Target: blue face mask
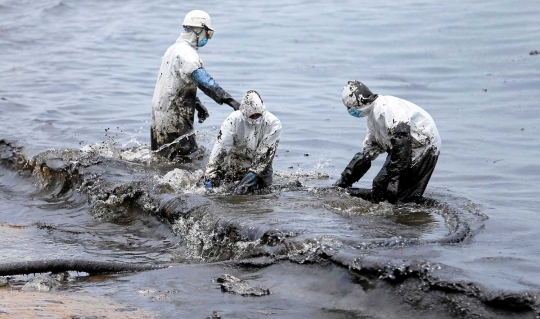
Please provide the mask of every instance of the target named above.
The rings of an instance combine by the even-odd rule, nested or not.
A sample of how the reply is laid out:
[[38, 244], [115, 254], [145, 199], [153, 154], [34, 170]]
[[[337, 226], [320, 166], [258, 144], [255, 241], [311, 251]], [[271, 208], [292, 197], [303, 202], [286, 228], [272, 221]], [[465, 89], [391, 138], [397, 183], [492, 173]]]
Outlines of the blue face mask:
[[353, 109], [352, 108], [348, 110], [348, 113], [352, 116], [357, 117], [359, 118], [361, 113], [363, 112], [361, 110]]
[[208, 40], [208, 39], [209, 38], [205, 37], [197, 43], [197, 47], [202, 47], [207, 44]]

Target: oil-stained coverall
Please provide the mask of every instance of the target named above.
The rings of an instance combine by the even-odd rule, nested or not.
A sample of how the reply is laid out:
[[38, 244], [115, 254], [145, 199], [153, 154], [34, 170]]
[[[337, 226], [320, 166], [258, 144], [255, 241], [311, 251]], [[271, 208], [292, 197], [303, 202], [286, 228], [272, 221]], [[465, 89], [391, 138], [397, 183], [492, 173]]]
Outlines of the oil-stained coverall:
[[170, 159], [184, 155], [189, 155], [197, 149], [193, 126], [195, 110], [197, 110], [200, 123], [210, 115], [197, 96], [197, 87], [219, 104], [225, 103], [237, 110], [240, 104], [220, 87], [206, 71], [204, 65], [197, 52], [200, 35], [196, 32], [198, 28], [184, 27], [184, 30], [176, 42], [168, 48], [162, 58], [161, 65], [153, 96], [152, 105], [151, 149]]
[[[205, 176], [207, 188], [218, 185], [222, 182], [232, 182], [242, 179], [235, 189], [234, 194], [245, 194], [255, 189], [266, 187], [272, 185], [272, 162], [277, 149], [280, 138], [282, 127], [280, 120], [267, 110], [259, 94], [253, 90], [247, 92], [243, 98], [239, 110], [231, 113], [223, 123], [219, 132], [205, 172]], [[256, 119], [250, 118], [258, 114], [262, 114]]]
[[342, 99], [350, 115], [357, 117], [367, 117], [367, 133], [363, 143], [363, 151], [356, 154], [341, 175], [341, 178], [333, 185], [341, 187], [349, 187], [363, 176], [371, 166], [371, 162], [381, 153], [388, 152], [386, 160], [382, 168], [373, 181], [372, 190], [358, 189], [349, 189], [350, 194], [375, 202], [387, 200], [392, 203], [409, 202], [418, 200], [422, 197], [437, 162], [441, 147], [441, 140], [436, 126], [432, 118], [425, 110], [410, 102], [396, 97], [373, 94], [365, 85], [358, 81], [349, 81], [342, 92]]

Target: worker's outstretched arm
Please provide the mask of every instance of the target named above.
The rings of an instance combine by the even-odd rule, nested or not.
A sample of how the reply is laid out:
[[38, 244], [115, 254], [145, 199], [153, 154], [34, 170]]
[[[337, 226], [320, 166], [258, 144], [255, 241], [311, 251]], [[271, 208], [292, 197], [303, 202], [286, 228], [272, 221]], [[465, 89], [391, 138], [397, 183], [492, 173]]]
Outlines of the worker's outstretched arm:
[[224, 103], [230, 106], [235, 110], [239, 109], [240, 104], [229, 94], [217, 84], [204, 68], [199, 68], [191, 73], [191, 77], [194, 82], [198, 88], [220, 105]]

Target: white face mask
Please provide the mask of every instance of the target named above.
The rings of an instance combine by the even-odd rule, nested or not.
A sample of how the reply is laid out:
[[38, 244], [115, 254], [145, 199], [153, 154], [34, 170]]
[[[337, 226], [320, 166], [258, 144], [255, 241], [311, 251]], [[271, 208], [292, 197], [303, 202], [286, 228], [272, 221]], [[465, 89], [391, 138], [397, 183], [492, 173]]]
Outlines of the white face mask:
[[261, 124], [262, 124], [262, 116], [258, 117], [260, 118], [255, 119], [247, 118], [246, 121], [249, 125], [253, 126], [257, 126]]

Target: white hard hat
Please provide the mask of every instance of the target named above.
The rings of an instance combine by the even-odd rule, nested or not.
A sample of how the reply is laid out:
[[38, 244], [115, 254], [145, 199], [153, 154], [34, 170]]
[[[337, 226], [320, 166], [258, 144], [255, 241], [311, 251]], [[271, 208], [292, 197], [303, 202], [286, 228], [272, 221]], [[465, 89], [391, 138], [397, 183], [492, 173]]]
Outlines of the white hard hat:
[[194, 10], [192, 11], [191, 11], [186, 15], [184, 19], [183, 26], [192, 27], [196, 27], [205, 28], [205, 30], [207, 30], [214, 31], [211, 26], [211, 19], [209, 15], [209, 14], [204, 11], [200, 10]]

